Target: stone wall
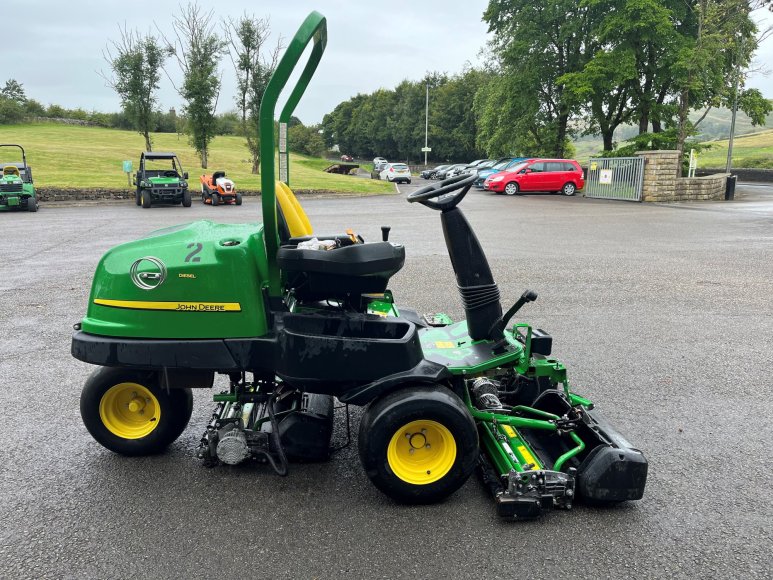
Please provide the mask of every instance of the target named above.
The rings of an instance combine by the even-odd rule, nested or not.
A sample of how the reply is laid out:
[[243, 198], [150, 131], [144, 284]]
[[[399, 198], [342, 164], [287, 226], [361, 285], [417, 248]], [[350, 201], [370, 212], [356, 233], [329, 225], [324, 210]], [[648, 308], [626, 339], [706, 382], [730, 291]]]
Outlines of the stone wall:
[[676, 150], [637, 151], [636, 156], [644, 157], [645, 161], [643, 181], [642, 201], [649, 202], [663, 202], [705, 200], [720, 200], [724, 198], [726, 181], [728, 174], [722, 173], [701, 177], [687, 178], [680, 177], [681, 172], [680, 155]]

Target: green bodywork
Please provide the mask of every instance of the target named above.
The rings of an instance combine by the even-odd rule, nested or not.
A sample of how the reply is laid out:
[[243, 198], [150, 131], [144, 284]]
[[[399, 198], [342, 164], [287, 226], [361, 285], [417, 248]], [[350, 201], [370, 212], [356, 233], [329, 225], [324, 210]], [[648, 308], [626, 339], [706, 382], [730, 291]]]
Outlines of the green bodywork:
[[172, 186], [179, 186], [182, 179], [175, 177], [151, 177], [146, 179], [146, 181], [149, 182], [149, 186], [156, 187], [167, 185]]
[[[261, 224], [216, 224], [209, 221], [200, 221], [154, 232], [142, 239], [117, 246], [106, 253], [99, 262], [92, 287], [87, 315], [82, 322], [82, 330], [90, 334], [119, 337], [192, 339], [258, 337], [267, 333], [267, 326], [260, 283], [267, 278], [267, 267], [263, 245], [263, 230]], [[166, 269], [165, 280], [156, 287], [148, 290], [138, 288], [130, 272], [133, 264], [138, 263], [137, 276], [160, 274], [159, 267], [143, 257], [154, 257], [162, 262]], [[94, 301], [117, 301], [121, 304], [102, 305]], [[148, 278], [147, 283], [154, 284], [158, 279]]]
[[[0, 150], [5, 147], [21, 149], [22, 154], [22, 163], [4, 163], [2, 160], [2, 153], [0, 153], [0, 211], [26, 210], [29, 203], [36, 203], [36, 191], [31, 176], [31, 168], [27, 165], [24, 150], [21, 146], [13, 144], [0, 144]], [[5, 166], [15, 167], [19, 171], [21, 175], [9, 174], [4, 173]]]

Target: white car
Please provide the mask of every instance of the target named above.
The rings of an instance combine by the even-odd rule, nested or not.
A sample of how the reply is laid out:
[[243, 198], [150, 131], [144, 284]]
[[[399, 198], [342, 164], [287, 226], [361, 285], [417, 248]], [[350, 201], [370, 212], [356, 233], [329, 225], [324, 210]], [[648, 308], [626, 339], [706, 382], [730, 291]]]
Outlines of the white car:
[[392, 182], [404, 182], [410, 184], [411, 182], [411, 175], [410, 170], [406, 164], [402, 163], [388, 163], [384, 169], [380, 172], [380, 179]]
[[377, 157], [373, 159], [373, 161], [374, 167], [378, 168], [379, 165], [388, 163], [387, 159], [386, 159], [382, 157]]

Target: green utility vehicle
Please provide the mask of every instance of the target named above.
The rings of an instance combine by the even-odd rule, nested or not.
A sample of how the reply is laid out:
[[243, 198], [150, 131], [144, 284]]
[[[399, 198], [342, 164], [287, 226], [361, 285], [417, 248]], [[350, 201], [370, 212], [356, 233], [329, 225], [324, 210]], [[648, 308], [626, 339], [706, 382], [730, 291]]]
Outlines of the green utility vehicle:
[[188, 173], [183, 171], [182, 166], [177, 156], [173, 153], [142, 152], [140, 159], [139, 168], [133, 180], [136, 187], [135, 204], [149, 209], [153, 204], [181, 204], [185, 207], [190, 207], [192, 203], [191, 195], [188, 189]]
[[0, 211], [21, 210], [33, 212], [38, 211], [39, 205], [34, 186], [31, 167], [27, 165], [25, 151], [21, 145], [13, 144], [0, 144], [0, 160], [4, 157], [2, 148], [18, 148], [21, 152], [21, 162], [0, 162]]
[[79, 360], [99, 366], [85, 382], [80, 401], [82, 418], [91, 435], [106, 448], [127, 456], [160, 452], [182, 433], [192, 414], [192, 388], [211, 388], [217, 375], [227, 376], [227, 387], [214, 395], [214, 410], [203, 430], [197, 454], [208, 465], [266, 462], [280, 475], [288, 474], [289, 460], [320, 461], [329, 458], [335, 398], [346, 407], [347, 426], [349, 405], [367, 406], [359, 427], [359, 455], [367, 477], [388, 496], [402, 503], [435, 503], [455, 492], [477, 468], [503, 518], [535, 518], [548, 508], [570, 508], [576, 499], [609, 504], [643, 497], [648, 461], [596, 412], [592, 402], [572, 391], [565, 366], [553, 356], [551, 335], [526, 323], [510, 323], [513, 316], [537, 295], [529, 290], [503, 314], [500, 295], [482, 248], [459, 206], [475, 178], [465, 174], [415, 191], [407, 198], [438, 212], [467, 318], [456, 323], [444, 314], [422, 315], [395, 302], [387, 284], [405, 263], [406, 247], [389, 239], [389, 227], [382, 228], [382, 241], [366, 242], [353, 233], [318, 235], [290, 188], [284, 137], [280, 139], [280, 174], [285, 180], [275, 182], [274, 117], [278, 98], [308, 44], [314, 41], [310, 57], [278, 118], [281, 137], [328, 43], [325, 18], [313, 11], [300, 27], [268, 84], [260, 110], [263, 224], [223, 224], [201, 221], [157, 231], [142, 239], [117, 246], [104, 255], [96, 270], [86, 316], [75, 327], [71, 353]]

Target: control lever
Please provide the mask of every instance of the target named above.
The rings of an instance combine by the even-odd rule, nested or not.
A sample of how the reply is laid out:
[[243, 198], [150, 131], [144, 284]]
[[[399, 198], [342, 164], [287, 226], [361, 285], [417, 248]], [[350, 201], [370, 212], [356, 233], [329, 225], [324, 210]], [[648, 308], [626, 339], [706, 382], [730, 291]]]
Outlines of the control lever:
[[491, 340], [496, 340], [496, 337], [501, 337], [493, 346], [494, 352], [502, 352], [506, 343], [503, 333], [510, 319], [520, 310], [522, 306], [537, 299], [538, 294], [531, 290], [526, 290], [516, 302], [491, 328], [489, 332], [489, 336]]
[[381, 226], [382, 236], [382, 240], [383, 242], [387, 242], [389, 237], [389, 235], [391, 228], [390, 226]]

